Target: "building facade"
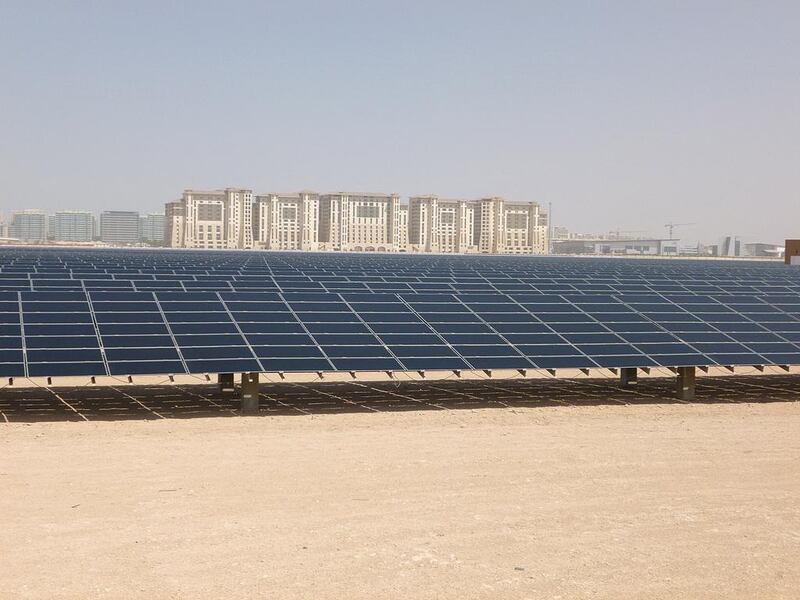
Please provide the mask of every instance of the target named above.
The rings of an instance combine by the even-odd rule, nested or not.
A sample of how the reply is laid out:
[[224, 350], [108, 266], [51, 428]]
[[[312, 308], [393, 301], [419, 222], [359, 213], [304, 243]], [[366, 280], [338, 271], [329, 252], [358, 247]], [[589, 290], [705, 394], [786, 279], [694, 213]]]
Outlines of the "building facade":
[[57, 211], [51, 217], [51, 225], [47, 236], [57, 242], [88, 242], [93, 240], [95, 236], [96, 222], [94, 215], [90, 212], [78, 211]]
[[312, 192], [302, 192], [294, 194], [265, 194], [256, 196], [253, 212], [254, 245], [259, 248], [275, 250], [298, 250], [311, 251], [319, 249], [319, 195]]
[[410, 250], [418, 252], [476, 253], [545, 254], [548, 249], [548, 229], [546, 216], [536, 202], [522, 203], [511, 203], [499, 198], [490, 198], [475, 200], [451, 200], [441, 199], [436, 196], [420, 196], [410, 198], [408, 234]]
[[127, 245], [139, 243], [140, 237], [140, 216], [138, 212], [134, 211], [103, 211], [100, 216], [100, 238], [105, 243], [120, 245]]
[[400, 203], [402, 204], [398, 204], [398, 211], [396, 239], [396, 250], [399, 252], [405, 252], [409, 251], [409, 237], [408, 233], [409, 221], [409, 205]]
[[401, 204], [398, 194], [340, 192], [320, 195], [313, 192], [253, 194], [251, 190], [230, 188], [225, 190], [207, 191], [186, 190], [181, 200], [165, 204], [165, 245], [172, 247], [219, 249], [323, 250], [346, 251], [545, 254], [549, 248], [547, 216], [536, 202], [509, 202], [497, 197], [474, 200], [442, 199], [435, 195], [411, 197], [409, 204]]
[[165, 214], [159, 213], [149, 213], [140, 217], [140, 241], [153, 245], [164, 245], [166, 223]]
[[576, 238], [567, 240], [559, 240], [554, 243], [554, 253], [560, 254], [627, 255], [625, 256], [642, 255], [654, 256], [665, 255], [674, 255], [678, 254], [677, 240], [651, 239], [640, 238], [632, 239], [596, 239]]
[[522, 203], [518, 202], [508, 202], [498, 199], [501, 205], [499, 212], [501, 218], [496, 236], [498, 240], [497, 253], [514, 254], [544, 254], [548, 252], [549, 243], [547, 215], [540, 210], [540, 206], [535, 202]]
[[399, 214], [399, 196], [394, 194], [337, 193], [320, 196], [320, 218], [319, 241], [320, 249], [342, 251], [395, 251], [397, 247], [397, 237]]
[[40, 210], [34, 209], [28, 209], [12, 213], [12, 217], [8, 229], [8, 236], [15, 239], [28, 242], [44, 242], [47, 237], [47, 219], [45, 213]]
[[409, 247], [414, 252], [476, 253], [475, 232], [476, 205], [475, 201], [447, 199], [441, 199], [436, 196], [420, 196], [409, 199], [409, 223], [408, 227]]
[[253, 249], [253, 192], [247, 189], [228, 188], [224, 190], [208, 191], [185, 190], [182, 200], [184, 213], [183, 218], [183, 247], [213, 249]]
[[185, 205], [182, 199], [176, 201], [165, 203], [165, 219], [164, 244], [166, 247], [179, 248], [185, 247]]

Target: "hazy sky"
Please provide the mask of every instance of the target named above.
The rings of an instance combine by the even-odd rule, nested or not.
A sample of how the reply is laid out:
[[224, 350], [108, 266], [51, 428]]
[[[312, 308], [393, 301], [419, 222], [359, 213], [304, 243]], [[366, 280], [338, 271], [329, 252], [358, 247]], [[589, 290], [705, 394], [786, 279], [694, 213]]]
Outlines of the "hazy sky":
[[468, 1], [316, 2], [46, 2], [1, 0], [0, 5], [0, 211], [26, 207], [158, 211], [186, 187], [247, 186], [257, 191], [358, 190], [463, 197], [494, 195], [553, 204], [554, 223], [578, 231], [638, 230], [662, 236], [668, 221], [697, 223], [679, 231], [684, 240], [712, 240], [725, 232], [767, 242], [800, 235], [800, 1], [472, 2]]

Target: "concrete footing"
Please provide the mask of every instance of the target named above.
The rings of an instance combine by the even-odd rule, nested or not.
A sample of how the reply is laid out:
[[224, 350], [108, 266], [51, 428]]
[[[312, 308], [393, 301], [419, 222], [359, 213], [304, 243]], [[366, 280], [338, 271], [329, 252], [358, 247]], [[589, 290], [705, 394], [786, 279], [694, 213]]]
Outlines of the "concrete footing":
[[695, 397], [695, 387], [696, 371], [695, 367], [689, 366], [691, 367], [678, 367], [677, 371], [676, 390], [677, 397], [682, 400], [693, 400]]
[[623, 387], [635, 386], [638, 382], [637, 368], [633, 367], [624, 367], [619, 370], [620, 378], [620, 385]]
[[259, 373], [242, 373], [241, 378], [242, 385], [241, 388], [241, 412], [244, 414], [257, 414], [259, 411]]

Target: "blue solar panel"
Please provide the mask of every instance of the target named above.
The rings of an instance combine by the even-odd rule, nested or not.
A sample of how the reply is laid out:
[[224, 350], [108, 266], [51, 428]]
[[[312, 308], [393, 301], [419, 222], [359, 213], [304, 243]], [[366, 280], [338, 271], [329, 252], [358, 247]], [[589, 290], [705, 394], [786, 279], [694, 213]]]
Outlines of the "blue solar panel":
[[370, 255], [237, 252], [196, 252], [2, 248], [0, 256], [0, 376], [136, 374], [188, 372], [554, 368], [794, 364], [800, 360], [800, 271], [776, 263], [738, 262], [568, 259], [494, 256]]

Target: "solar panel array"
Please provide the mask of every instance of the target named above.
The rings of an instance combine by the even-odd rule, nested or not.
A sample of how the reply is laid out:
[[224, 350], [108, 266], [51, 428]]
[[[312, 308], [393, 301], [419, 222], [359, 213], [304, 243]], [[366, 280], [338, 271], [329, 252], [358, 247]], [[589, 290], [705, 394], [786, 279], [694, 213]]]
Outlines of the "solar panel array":
[[800, 364], [800, 269], [762, 262], [567, 259], [536, 257], [108, 250], [0, 248], [0, 376], [114, 375], [237, 372], [562, 368]]

